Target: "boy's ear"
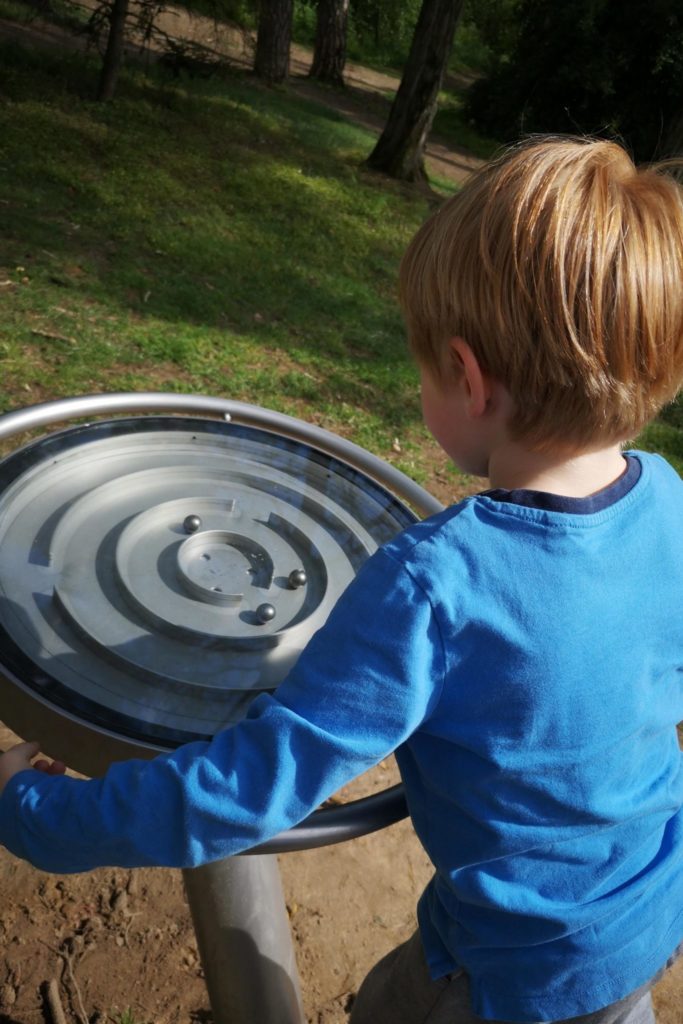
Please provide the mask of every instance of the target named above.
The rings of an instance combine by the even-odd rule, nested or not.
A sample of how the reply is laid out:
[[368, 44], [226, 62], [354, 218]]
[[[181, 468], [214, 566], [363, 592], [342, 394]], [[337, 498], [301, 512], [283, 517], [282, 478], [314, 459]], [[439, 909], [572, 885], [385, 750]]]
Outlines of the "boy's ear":
[[451, 355], [457, 375], [462, 385], [466, 388], [467, 402], [467, 411], [471, 419], [478, 418], [485, 412], [488, 407], [492, 392], [492, 384], [490, 378], [482, 369], [476, 356], [467, 342], [462, 337], [453, 337], [449, 343]]

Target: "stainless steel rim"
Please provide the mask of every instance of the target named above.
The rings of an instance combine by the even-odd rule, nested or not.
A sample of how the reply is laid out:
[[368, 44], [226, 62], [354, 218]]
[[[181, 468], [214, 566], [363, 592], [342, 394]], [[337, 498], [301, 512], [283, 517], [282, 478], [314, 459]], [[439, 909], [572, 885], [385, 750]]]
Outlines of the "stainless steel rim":
[[403, 473], [359, 446], [324, 429], [289, 416], [243, 402], [209, 396], [167, 393], [142, 392], [98, 394], [57, 400], [0, 415], [0, 441], [44, 426], [80, 418], [137, 412], [191, 413], [222, 418], [233, 422], [255, 427], [308, 444], [336, 457], [380, 483], [407, 503], [421, 516], [429, 516], [441, 510], [442, 506], [435, 498]]

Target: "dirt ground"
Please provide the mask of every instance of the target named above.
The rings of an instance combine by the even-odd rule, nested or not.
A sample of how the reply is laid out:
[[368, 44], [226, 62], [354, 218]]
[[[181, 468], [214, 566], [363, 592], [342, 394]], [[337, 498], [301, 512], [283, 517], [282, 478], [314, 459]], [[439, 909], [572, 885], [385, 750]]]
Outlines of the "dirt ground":
[[[39, 872], [0, 849], [0, 1024], [211, 1024], [212, 1017], [180, 872], [166, 869], [104, 870], [74, 876], [54, 876]], [[383, 831], [337, 846], [279, 856], [279, 860], [308, 1024], [345, 1024], [359, 983], [371, 965], [413, 931], [415, 902], [430, 876], [430, 865], [407, 820]], [[658, 1024], [680, 1024], [683, 1020], [683, 959], [658, 985], [654, 993]], [[348, 800], [384, 788], [398, 779], [394, 764], [387, 761], [346, 789], [343, 795]], [[65, 1022], [54, 1018], [46, 995], [51, 981], [57, 988]], [[0, 750], [16, 738], [0, 724]]]
[[[212, 1018], [180, 872], [165, 869], [99, 870], [85, 875], [54, 876], [39, 872], [0, 849], [0, 1024], [61, 1024], [50, 1015], [45, 988], [55, 979], [68, 1024], [117, 1022], [130, 1007], [135, 1024], [210, 1024]], [[347, 1020], [354, 994], [369, 966], [413, 930], [415, 901], [430, 874], [428, 861], [406, 820], [382, 832], [334, 847], [284, 855], [279, 860], [308, 1024], [341, 1024]], [[396, 767], [388, 761], [343, 791], [344, 800], [366, 795], [397, 782]], [[17, 738], [0, 725], [0, 750]]]

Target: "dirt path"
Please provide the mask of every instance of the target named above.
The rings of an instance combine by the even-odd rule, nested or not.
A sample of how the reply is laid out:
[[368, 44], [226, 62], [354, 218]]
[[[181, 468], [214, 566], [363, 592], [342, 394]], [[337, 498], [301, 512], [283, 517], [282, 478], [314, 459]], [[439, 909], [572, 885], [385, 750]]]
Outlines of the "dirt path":
[[[294, 43], [290, 52], [290, 77], [287, 86], [294, 93], [314, 100], [336, 111], [349, 120], [378, 135], [385, 124], [392, 96], [399, 84], [399, 78], [350, 62], [346, 66], [345, 75], [346, 89], [329, 88], [307, 77], [311, 62], [311, 51]], [[205, 17], [193, 15], [179, 8], [168, 8], [157, 20], [158, 29], [177, 40], [199, 45], [218, 58], [226, 59], [237, 67], [249, 69], [253, 64], [254, 35], [227, 23], [219, 23]], [[30, 25], [20, 25], [0, 18], [0, 36], [41, 46], [67, 48], [77, 51], [86, 49], [87, 39], [37, 17]], [[428, 170], [432, 175], [457, 182], [462, 181], [483, 162], [465, 150], [450, 146], [442, 140], [432, 136], [427, 144], [426, 159]], [[160, 53], [161, 44], [152, 44], [152, 52]], [[82, 0], [84, 6], [94, 7], [94, 0]], [[133, 55], [140, 54], [140, 50], [133, 46], [129, 48]]]
[[[392, 98], [399, 85], [399, 78], [349, 61], [345, 67], [345, 89], [333, 89], [308, 78], [312, 55], [309, 49], [293, 43], [290, 52], [290, 78], [288, 86], [292, 91], [329, 107], [355, 123], [378, 135], [385, 124]], [[160, 19], [160, 27], [170, 34], [178, 33], [181, 37], [211, 48], [244, 68], [252, 67], [254, 42], [253, 35], [227, 26], [217, 26], [206, 19], [195, 17], [185, 12], [175, 11]], [[427, 144], [426, 156], [429, 172], [439, 177], [460, 182], [483, 162], [465, 150], [450, 146], [442, 140], [432, 137]]]

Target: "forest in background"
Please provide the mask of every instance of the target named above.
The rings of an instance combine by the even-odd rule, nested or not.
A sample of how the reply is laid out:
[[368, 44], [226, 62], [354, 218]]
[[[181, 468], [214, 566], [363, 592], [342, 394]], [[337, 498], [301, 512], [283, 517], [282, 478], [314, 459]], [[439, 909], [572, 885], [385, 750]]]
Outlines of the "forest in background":
[[[505, 142], [533, 133], [572, 133], [619, 137], [641, 162], [678, 155], [683, 148], [683, 9], [678, 0], [499, 0], [184, 0], [182, 7], [253, 34], [253, 71], [270, 85], [286, 81], [292, 41], [313, 47], [310, 76], [342, 89], [347, 59], [394, 70], [403, 77], [383, 134], [369, 160], [370, 167], [406, 180], [425, 179], [423, 149], [437, 112], [441, 87], [448, 71], [469, 74], [474, 82], [462, 105], [462, 122], [481, 136]], [[164, 0], [28, 0], [27, 4], [0, 0], [0, 15], [24, 17], [27, 8], [78, 27], [92, 38], [104, 61], [97, 95], [102, 100], [112, 99], [125, 54], [126, 40], [134, 37], [139, 45], [160, 44], [178, 73], [210, 67], [216, 56], [200, 46], [181, 44], [158, 28], [159, 16], [170, 7]]]

